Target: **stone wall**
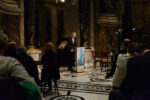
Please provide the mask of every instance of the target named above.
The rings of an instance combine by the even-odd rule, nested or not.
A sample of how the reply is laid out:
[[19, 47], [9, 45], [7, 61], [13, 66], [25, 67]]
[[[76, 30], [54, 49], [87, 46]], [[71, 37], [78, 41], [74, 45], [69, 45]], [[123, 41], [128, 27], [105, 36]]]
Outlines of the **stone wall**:
[[150, 0], [133, 0], [132, 3], [132, 7], [131, 5], [132, 9], [132, 12], [131, 10], [132, 16], [132, 26], [136, 28], [138, 32], [134, 34], [133, 35], [134, 38], [133, 39], [137, 41], [145, 41], [149, 43], [150, 45], [150, 40], [149, 42], [150, 36], [150, 29], [149, 27], [150, 23], [150, 19], [149, 21], [150, 17]]

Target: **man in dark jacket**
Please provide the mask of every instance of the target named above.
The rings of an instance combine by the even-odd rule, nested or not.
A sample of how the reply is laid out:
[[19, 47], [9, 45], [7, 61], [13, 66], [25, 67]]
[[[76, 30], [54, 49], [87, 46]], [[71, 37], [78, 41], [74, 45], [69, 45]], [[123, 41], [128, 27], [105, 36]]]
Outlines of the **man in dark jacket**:
[[68, 43], [67, 47], [68, 47], [69, 56], [69, 60], [68, 58], [69, 61], [68, 65], [68, 69], [72, 72], [73, 72], [73, 68], [72, 67], [74, 66], [75, 58], [75, 50], [77, 46], [76, 41], [76, 32], [72, 32], [70, 39], [69, 37], [67, 43]]
[[150, 100], [150, 50], [148, 46], [145, 44], [142, 43], [138, 44], [138, 47], [136, 51], [135, 50], [135, 54], [138, 56], [130, 59], [129, 60], [127, 66], [127, 72], [125, 80], [122, 82], [121, 89], [122, 94], [126, 96], [127, 98], [127, 100]]

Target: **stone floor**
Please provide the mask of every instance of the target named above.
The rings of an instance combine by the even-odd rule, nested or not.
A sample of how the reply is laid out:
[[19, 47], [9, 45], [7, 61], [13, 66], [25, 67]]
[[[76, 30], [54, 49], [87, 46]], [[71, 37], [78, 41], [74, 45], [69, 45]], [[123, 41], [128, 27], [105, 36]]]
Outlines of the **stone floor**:
[[105, 79], [106, 72], [101, 72], [99, 68], [98, 68], [95, 70], [93, 70], [93, 67], [86, 67], [84, 72], [80, 73], [70, 73], [67, 69], [66, 67], [61, 67], [60, 70], [61, 77], [58, 83], [59, 97], [57, 94], [53, 89], [53, 91], [52, 93], [48, 93], [44, 96], [44, 100], [108, 100], [108, 96], [110, 91], [111, 91], [112, 81], [112, 79]]

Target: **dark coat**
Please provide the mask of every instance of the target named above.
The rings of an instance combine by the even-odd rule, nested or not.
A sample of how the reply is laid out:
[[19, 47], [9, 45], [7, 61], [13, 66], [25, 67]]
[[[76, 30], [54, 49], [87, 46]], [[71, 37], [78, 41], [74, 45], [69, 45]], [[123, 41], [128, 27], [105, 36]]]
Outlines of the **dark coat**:
[[150, 52], [146, 53], [145, 55], [136, 57], [134, 58], [129, 59], [127, 66], [127, 72], [125, 80], [122, 83], [121, 88], [121, 92], [129, 98], [129, 100], [150, 100]]
[[59, 49], [58, 49], [57, 53], [58, 51], [58, 57], [59, 63], [59, 67], [62, 66], [67, 66], [68, 64], [68, 52], [66, 51], [68, 51], [66, 47], [65, 48]]
[[38, 85], [40, 84], [40, 82], [38, 74], [38, 69], [37, 65], [33, 59], [32, 58], [32, 57], [26, 54], [20, 54], [22, 55], [17, 55], [16, 57], [19, 62], [24, 66], [29, 75], [33, 77]]
[[72, 38], [68, 38], [67, 45], [69, 51], [69, 53], [72, 48], [75, 52], [75, 50], [77, 46], [76, 39], [74, 39], [74, 43], [73, 44]]
[[[75, 51], [77, 46], [76, 39], [74, 39], [74, 43], [73, 44], [72, 38], [68, 38], [67, 44], [68, 52], [68, 66], [74, 66], [75, 59]], [[74, 52], [71, 52], [71, 49], [75, 50], [74, 51]]]
[[48, 52], [44, 54], [42, 58], [43, 69], [42, 72], [43, 70], [42, 74], [42, 78], [45, 79], [51, 79], [49, 80], [53, 79], [58, 80], [60, 77], [58, 65], [59, 65], [58, 62], [57, 54], [56, 54], [52, 52]]

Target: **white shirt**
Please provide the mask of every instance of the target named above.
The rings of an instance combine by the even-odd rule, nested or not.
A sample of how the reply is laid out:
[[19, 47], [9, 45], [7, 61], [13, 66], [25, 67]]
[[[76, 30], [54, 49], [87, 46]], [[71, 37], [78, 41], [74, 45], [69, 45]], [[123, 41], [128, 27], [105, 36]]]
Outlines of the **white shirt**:
[[113, 86], [119, 88], [120, 88], [120, 86], [126, 75], [127, 69], [127, 65], [128, 59], [132, 58], [132, 56], [128, 53], [126, 54], [119, 54], [118, 57], [116, 70], [113, 77]]
[[74, 45], [74, 38], [72, 38], [72, 41]]

